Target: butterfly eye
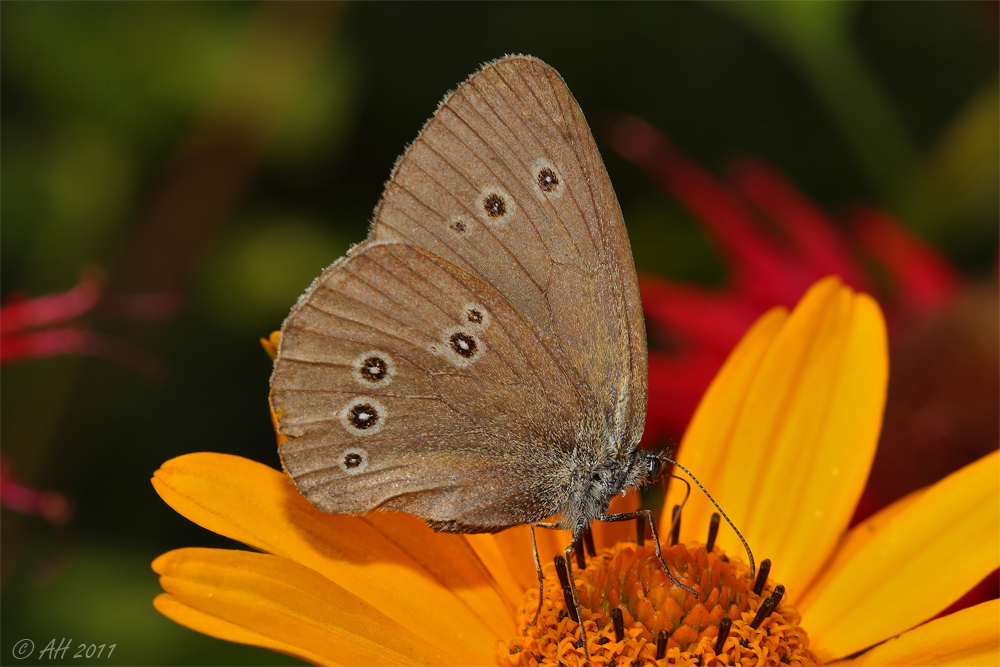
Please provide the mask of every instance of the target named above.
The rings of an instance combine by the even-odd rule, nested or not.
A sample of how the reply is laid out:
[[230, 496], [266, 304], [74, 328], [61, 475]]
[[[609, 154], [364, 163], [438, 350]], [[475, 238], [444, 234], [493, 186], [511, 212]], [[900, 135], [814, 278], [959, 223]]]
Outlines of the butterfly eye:
[[647, 458], [647, 476], [650, 481], [657, 481], [661, 476], [663, 472], [663, 467], [662, 462], [658, 459], [653, 457]]

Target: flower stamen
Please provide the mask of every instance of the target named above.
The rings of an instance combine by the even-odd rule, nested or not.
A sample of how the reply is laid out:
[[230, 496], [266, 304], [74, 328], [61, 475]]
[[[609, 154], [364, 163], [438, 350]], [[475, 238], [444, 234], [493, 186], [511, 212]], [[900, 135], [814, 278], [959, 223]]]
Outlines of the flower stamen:
[[[519, 636], [498, 643], [497, 654], [502, 664], [579, 666], [588, 662], [596, 667], [613, 665], [696, 664], [708, 666], [741, 664], [778, 665], [820, 664], [800, 626], [798, 612], [783, 601], [784, 588], [776, 585], [769, 596], [752, 593], [754, 581], [745, 563], [695, 543], [673, 545], [660, 551], [676, 581], [665, 572], [653, 546], [640, 547], [632, 543], [620, 543], [614, 547], [596, 553], [584, 570], [566, 571], [564, 559], [554, 558], [547, 567], [543, 597], [537, 609], [534, 591], [526, 593]], [[538, 623], [530, 628], [522, 622], [534, 617], [538, 608]], [[567, 586], [560, 586], [562, 577], [572, 578]]]
[[715, 543], [718, 533], [721, 518], [719, 512], [713, 512], [711, 517], [708, 538], [706, 544], [706, 551], [711, 552], [714, 550]]
[[771, 596], [774, 600], [775, 609], [781, 600], [785, 592], [785, 586], [780, 584], [775, 587], [775, 588]]
[[564, 601], [565, 602], [569, 618], [579, 624], [579, 618], [577, 612], [576, 605], [574, 604], [573, 595], [571, 587], [568, 585], [563, 588]]
[[719, 633], [714, 648], [716, 654], [721, 653], [724, 646], [725, 642], [728, 637], [732, 627], [732, 622], [731, 618], [727, 616], [722, 619], [719, 625]]
[[[593, 536], [592, 529], [589, 527], [584, 530], [583, 539], [586, 549], [587, 555], [592, 558], [596, 557], [596, 551]], [[582, 564], [581, 569], [584, 567]]]
[[566, 588], [569, 584], [566, 568], [566, 563], [564, 558], [561, 554], [554, 557], [555, 569], [561, 588]]
[[753, 587], [754, 593], [758, 595], [762, 593], [764, 586], [768, 577], [771, 566], [771, 562], [768, 557], [761, 562], [759, 571]]
[[624, 641], [624, 623], [622, 611], [620, 607], [616, 607], [611, 610], [611, 615], [615, 637], [616, 642], [620, 642]]
[[662, 630], [657, 635], [655, 660], [660, 660], [664, 658], [667, 650], [667, 635], [666, 631]]
[[[761, 624], [774, 610], [780, 597], [776, 600], [773, 594], [765, 599], [760, 606], [755, 616], [751, 622], [750, 627], [755, 630], [758, 629]], [[781, 588], [783, 593], [783, 585]]]

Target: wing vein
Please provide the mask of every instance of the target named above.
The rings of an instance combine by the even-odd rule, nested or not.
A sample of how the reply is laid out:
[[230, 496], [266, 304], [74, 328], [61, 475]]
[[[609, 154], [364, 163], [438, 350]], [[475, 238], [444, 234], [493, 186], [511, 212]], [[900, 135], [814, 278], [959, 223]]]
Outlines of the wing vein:
[[[584, 222], [584, 226], [588, 233], [588, 237], [595, 251], [602, 254], [602, 258], [607, 256], [606, 249], [600, 241], [594, 238], [594, 231], [589, 224], [586, 224], [586, 216], [574, 189], [571, 183], [566, 182], [565, 186], [571, 195], [574, 203]], [[521, 72], [518, 75], [525, 84], [525, 88], [529, 90], [537, 106], [548, 120], [556, 134], [561, 135], [562, 133], [556, 120], [551, 116], [538, 96], [533, 86], [527, 80]], [[576, 149], [575, 142], [566, 142], [570, 146], [581, 171], [586, 175], [590, 171], [585, 168], [586, 164], [580, 159], [580, 154]], [[518, 99], [524, 100], [504, 77], [503, 73], [498, 71], [496, 75], [504, 81]], [[552, 88], [552, 97], [559, 105], [559, 96], [550, 79], [549, 83]], [[595, 207], [595, 220], [599, 233], [601, 222], [600, 217]], [[596, 202], [588, 178], [588, 189], [591, 193], [590, 201]], [[570, 125], [575, 127], [576, 123], [571, 120]], [[563, 111], [563, 118], [568, 117]]]
[[[573, 234], [558, 210], [546, 196], [542, 199], [558, 221], [573, 245], [578, 257], [582, 260], [585, 255], [577, 244]], [[531, 136], [540, 147], [543, 154], [555, 164], [557, 162], [545, 147], [545, 143], [539, 139], [528, 123], [522, 123], [523, 131]], [[572, 198], [584, 227], [588, 230], [588, 237], [595, 251], [599, 252], [599, 248], [594, 242], [593, 238], [589, 236], [590, 232], [589, 227], [586, 223], [586, 218], [574, 194]], [[516, 139], [520, 133], [513, 129], [494, 109], [493, 113], [495, 117], [510, 133]], [[515, 156], [528, 152], [523, 143], [518, 142], [523, 150], [518, 151], [508, 142], [501, 138], [499, 139]], [[486, 94], [474, 85], [470, 85], [470, 90], [478, 94], [487, 107], [493, 108], [489, 103]], [[516, 99], [523, 99], [498, 70], [497, 75], [511, 91]], [[497, 93], [507, 103], [508, 109], [512, 109], [510, 103], [506, 98], [506, 94], [496, 86]], [[518, 163], [530, 177], [530, 166], [518, 158]], [[476, 107], [472, 107], [473, 111], [488, 124], [487, 120]], [[464, 118], [460, 116], [457, 110], [453, 109], [455, 115], [468, 125]], [[564, 187], [572, 191], [570, 184], [564, 178]], [[472, 131], [482, 138], [478, 133], [469, 126]], [[541, 236], [540, 230], [535, 226], [536, 231]], [[544, 108], [539, 101], [539, 108]], [[558, 131], [553, 121], [554, 128]], [[484, 138], [484, 143], [489, 144]]]

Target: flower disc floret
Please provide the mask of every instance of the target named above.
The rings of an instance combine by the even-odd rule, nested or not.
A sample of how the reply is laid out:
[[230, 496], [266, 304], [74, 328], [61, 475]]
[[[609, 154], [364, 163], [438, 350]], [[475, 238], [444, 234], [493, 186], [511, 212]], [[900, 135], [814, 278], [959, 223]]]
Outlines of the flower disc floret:
[[[652, 547], [621, 543], [591, 559], [583, 572], [574, 572], [583, 620], [588, 631], [588, 645], [592, 666], [629, 665], [730, 665], [734, 664], [789, 665], [822, 664], [808, 648], [808, 637], [800, 626], [800, 614], [784, 601], [755, 629], [751, 624], [758, 609], [774, 590], [766, 585], [760, 594], [755, 594], [748, 566], [737, 559], [731, 560], [717, 550], [709, 553], [701, 544], [677, 545], [662, 549], [663, 559], [679, 582], [700, 592], [695, 596], [669, 579]], [[519, 618], [520, 635], [511, 640], [498, 642], [498, 658], [502, 665], [583, 665], [585, 660], [578, 623], [574, 622], [552, 563], [544, 568], [542, 609], [536, 625], [530, 625], [537, 608], [537, 591], [528, 591]], [[622, 635], [616, 634], [612, 614], [615, 609], [622, 611]], [[723, 619], [729, 619], [730, 629], [721, 647], [717, 646]]]

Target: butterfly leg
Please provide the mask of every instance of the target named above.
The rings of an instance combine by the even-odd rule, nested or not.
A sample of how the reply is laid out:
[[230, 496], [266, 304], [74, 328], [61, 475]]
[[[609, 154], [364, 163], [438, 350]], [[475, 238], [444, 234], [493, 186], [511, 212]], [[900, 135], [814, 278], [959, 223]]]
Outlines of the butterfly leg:
[[567, 576], [577, 619], [580, 626], [581, 638], [585, 655], [585, 664], [590, 665], [590, 657], [586, 629], [583, 621], [581, 607], [575, 582], [572, 572], [572, 566], [571, 561], [574, 548], [582, 538], [582, 531], [575, 535], [573, 541], [565, 548], [564, 555], [566, 564]]
[[539, 584], [539, 602], [534, 618], [528, 626], [530, 628], [536, 624], [540, 616], [544, 592], [543, 588], [544, 584], [544, 577], [539, 557], [534, 529], [536, 527], [551, 529], [560, 529], [559, 523], [550, 522], [540, 522], [529, 526], [532, 542], [533, 553]]
[[641, 517], [645, 517], [649, 524], [651, 531], [654, 545], [655, 553], [664, 570], [670, 579], [674, 584], [695, 595], [700, 595], [697, 591], [692, 588], [685, 585], [678, 581], [667, 566], [662, 556], [660, 543], [652, 511], [647, 509], [626, 513], [607, 515], [597, 518], [603, 522], [613, 522], [633, 520]]
[[529, 628], [535, 625], [539, 619], [543, 601], [543, 595], [544, 577], [540, 562], [534, 529], [535, 525], [529, 526], [531, 536], [532, 548], [538, 579], [539, 588], [538, 603], [535, 616], [528, 626]]

